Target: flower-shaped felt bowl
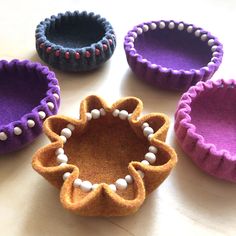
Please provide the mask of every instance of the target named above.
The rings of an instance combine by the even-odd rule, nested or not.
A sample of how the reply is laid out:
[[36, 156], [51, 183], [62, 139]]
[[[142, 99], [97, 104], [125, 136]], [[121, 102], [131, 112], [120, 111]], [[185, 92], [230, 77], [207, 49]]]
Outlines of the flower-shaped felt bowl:
[[2, 111], [0, 118], [0, 154], [15, 151], [23, 147], [34, 140], [42, 131], [42, 124], [45, 118], [49, 116], [57, 113], [60, 100], [58, 82], [53, 72], [49, 71], [47, 67], [41, 65], [41, 64], [32, 62], [27, 60], [23, 61], [13, 60], [9, 62], [2, 60], [0, 63], [0, 103]]
[[157, 87], [172, 90], [185, 90], [196, 83], [201, 80], [205, 81], [210, 78], [211, 78], [221, 63], [223, 54], [222, 45], [216, 38], [206, 31], [191, 24], [187, 24], [183, 22], [169, 21], [152, 21], [137, 25], [133, 29], [129, 31], [125, 38], [124, 47], [128, 63], [133, 72], [137, 75], [137, 77]]
[[236, 137], [235, 133], [236, 129], [236, 110], [235, 106], [236, 102], [236, 82], [233, 80], [226, 81], [222, 80], [214, 81], [200, 82], [195, 86], [189, 89], [181, 98], [175, 116], [175, 132], [180, 145], [186, 154], [191, 157], [194, 162], [204, 171], [216, 177], [230, 181], [236, 182], [236, 174], [235, 170], [236, 164]]
[[175, 165], [177, 160], [175, 151], [164, 142], [169, 125], [168, 118], [164, 114], [154, 113], [139, 118], [142, 108], [142, 104], [139, 99], [131, 97], [125, 98], [109, 106], [100, 98], [96, 96], [90, 96], [81, 102], [80, 111], [80, 119], [78, 120], [62, 116], [56, 116], [48, 118], [45, 122], [44, 129], [52, 143], [36, 152], [32, 162], [33, 168], [48, 180], [52, 184], [61, 189], [60, 194], [60, 199], [62, 204], [65, 208], [81, 215], [92, 216], [121, 216], [131, 214], [138, 210], [144, 201], [146, 196], [162, 183]]
[[97, 68], [109, 59], [115, 50], [116, 42], [115, 34], [111, 25], [106, 19], [92, 13], [82, 12], [74, 11], [76, 12], [67, 12], [64, 14], [58, 14], [58, 16], [51, 16], [50, 20], [48, 18], [38, 24], [36, 31], [36, 49], [41, 59], [55, 68], [65, 71], [70, 71], [74, 72], [81, 71], [88, 71]]

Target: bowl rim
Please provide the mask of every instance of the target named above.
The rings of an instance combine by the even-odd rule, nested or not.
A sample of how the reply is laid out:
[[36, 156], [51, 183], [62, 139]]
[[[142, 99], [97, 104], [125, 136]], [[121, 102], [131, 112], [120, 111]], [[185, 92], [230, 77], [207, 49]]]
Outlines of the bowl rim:
[[[161, 75], [158, 77], [174, 77], [175, 79], [181, 77], [186, 77], [189, 81], [189, 83], [196, 78], [194, 84], [199, 81], [208, 79], [219, 67], [222, 61], [223, 55], [223, 46], [216, 37], [207, 31], [202, 28], [198, 27], [193, 24], [189, 24], [182, 21], [166, 20], [160, 20], [156, 21], [148, 21], [137, 25], [133, 27], [133, 29], [129, 30], [124, 39], [124, 48], [128, 62], [131, 68], [136, 74], [140, 74], [141, 69], [144, 71], [142, 76], [139, 77], [144, 77], [152, 72]], [[135, 45], [135, 39], [149, 31], [153, 31], [158, 29], [160, 33], [162, 29], [167, 29], [173, 32], [177, 29], [180, 32], [186, 32], [190, 35], [192, 34], [201, 41], [206, 43], [209, 47], [212, 52], [212, 56], [208, 64], [200, 68], [196, 69], [182, 69], [168, 68], [163, 65], [153, 63], [149, 60], [145, 58], [136, 50]], [[172, 83], [174, 83], [173, 79], [170, 79]], [[172, 86], [176, 87], [176, 84]]]
[[[99, 15], [92, 12], [88, 13], [85, 11], [80, 12], [78, 11], [71, 12], [67, 11], [64, 13], [59, 13], [57, 16], [53, 15], [49, 18], [47, 18], [39, 23], [36, 28], [35, 34], [36, 42], [36, 48], [38, 52], [40, 57], [45, 61], [45, 57], [51, 54], [54, 60], [58, 59], [63, 59], [67, 61], [71, 59], [75, 64], [82, 60], [89, 60], [87, 59], [95, 60], [99, 64], [100, 64], [110, 58], [114, 51], [116, 44], [116, 37], [113, 28], [109, 22], [104, 18]], [[76, 48], [70, 47], [66, 47], [62, 45], [56, 44], [48, 39], [46, 35], [46, 32], [49, 27], [54, 24], [56, 20], [60, 20], [62, 18], [74, 18], [79, 16], [85, 18], [90, 19], [97, 22], [102, 26], [104, 30], [104, 34], [101, 39], [87, 46]], [[42, 56], [44, 53], [46, 56]], [[98, 60], [99, 56], [101, 58]]]
[[[37, 106], [33, 107], [32, 110], [27, 112], [19, 118], [6, 124], [0, 124], [0, 142], [10, 141], [16, 137], [20, 137], [24, 132], [27, 137], [26, 143], [35, 138], [36, 134], [40, 133], [39, 130], [36, 132], [32, 131], [34, 126], [36, 129], [42, 129], [42, 125], [44, 120], [49, 116], [56, 114], [58, 110], [60, 103], [60, 89], [56, 78], [54, 73], [48, 69], [48, 67], [44, 66], [37, 62], [33, 62], [29, 60], [22, 60], [14, 59], [10, 61], [0, 60], [0, 71], [4, 71], [5, 73], [12, 72], [16, 74], [20, 73], [29, 74], [33, 71], [38, 74], [42, 76], [44, 80], [47, 84], [47, 89], [45, 90], [45, 94], [42, 99], [40, 99]], [[18, 135], [16, 130], [13, 129], [17, 127], [18, 131]], [[28, 120], [32, 120], [30, 125]], [[25, 145], [22, 142], [20, 146]], [[27, 130], [32, 133], [27, 133]], [[21, 131], [19, 131], [19, 127]]]
[[223, 149], [218, 149], [214, 143], [209, 143], [205, 141], [204, 136], [200, 135], [196, 130], [196, 126], [192, 123], [191, 118], [191, 105], [193, 101], [196, 97], [200, 96], [202, 92], [206, 92], [212, 89], [216, 88], [229, 89], [227, 88], [236, 89], [236, 81], [232, 79], [228, 80], [221, 79], [214, 81], [210, 80], [206, 82], [199, 82], [194, 86], [190, 88], [187, 92], [183, 94], [179, 102], [175, 115], [175, 123], [174, 128], [175, 132], [178, 142], [187, 155], [191, 157], [197, 165], [198, 165], [207, 172], [217, 177], [236, 182], [236, 175], [232, 176], [229, 169], [229, 173], [222, 176], [217, 172], [221, 169], [228, 164], [235, 162], [236, 164], [236, 154], [231, 154], [229, 150]]

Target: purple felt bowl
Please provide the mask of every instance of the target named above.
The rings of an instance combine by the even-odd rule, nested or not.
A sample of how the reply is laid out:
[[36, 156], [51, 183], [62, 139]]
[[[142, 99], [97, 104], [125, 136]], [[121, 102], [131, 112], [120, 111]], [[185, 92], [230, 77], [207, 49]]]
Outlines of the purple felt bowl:
[[175, 130], [178, 141], [183, 150], [193, 161], [199, 167], [206, 172], [216, 177], [236, 183], [236, 101], [236, 80], [231, 80], [227, 81], [223, 80], [214, 81], [200, 82], [195, 86], [191, 87], [181, 98], [175, 115]]
[[211, 78], [221, 63], [223, 54], [223, 49], [222, 45], [216, 38], [206, 31], [191, 24], [187, 24], [183, 22], [169, 21], [153, 21], [140, 24], [136, 26], [125, 35], [124, 47], [128, 63], [133, 72], [137, 75], [137, 77], [159, 88], [174, 90], [186, 90], [191, 86], [202, 80], [205, 81]]
[[0, 154], [11, 152], [22, 148], [31, 142], [41, 133], [43, 121], [47, 117], [57, 113], [59, 107], [60, 99], [59, 95], [60, 93], [58, 83], [54, 73], [50, 71], [47, 67], [37, 63], [26, 60], [25, 61], [13, 60], [9, 62], [2, 60], [0, 63], [0, 103], [2, 112], [0, 118]]

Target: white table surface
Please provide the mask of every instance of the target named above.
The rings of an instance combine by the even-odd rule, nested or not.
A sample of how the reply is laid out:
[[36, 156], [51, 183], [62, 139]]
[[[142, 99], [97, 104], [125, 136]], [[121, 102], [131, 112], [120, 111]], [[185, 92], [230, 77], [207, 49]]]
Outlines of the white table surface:
[[62, 104], [59, 113], [70, 116], [77, 116], [81, 99], [90, 94], [97, 94], [102, 96], [111, 103], [123, 96], [137, 96], [143, 100], [145, 113], [157, 111], [167, 113], [172, 118], [172, 126], [169, 131], [167, 142], [175, 148], [178, 154], [179, 162], [167, 180], [147, 198], [145, 203], [135, 215], [118, 218], [88, 218], [75, 215], [63, 209], [59, 201], [59, 192], [32, 169], [31, 160], [33, 153], [49, 142], [43, 134], [31, 145], [18, 152], [0, 157], [0, 235], [11, 236], [86, 235], [120, 235], [124, 236], [133, 235], [161, 235], [165, 236], [178, 235], [209, 235], [220, 236], [225, 235], [236, 236], [236, 185], [215, 179], [202, 172], [185, 156], [176, 143], [173, 128], [173, 117], [180, 94], [158, 90], [151, 87], [136, 79], [128, 67], [123, 49], [123, 39], [128, 30], [137, 24], [147, 20], [169, 19], [180, 20], [198, 25], [212, 32], [224, 45], [225, 52], [223, 62], [219, 70], [212, 78], [236, 78], [235, 66], [236, 44], [236, 26], [236, 0], [205, 0], [191, 1], [187, 0], [171, 1], [92, 1], [66, 0], [48, 1], [44, 0], [38, 1], [23, 0], [25, 1], [1, 0], [0, 9], [0, 58], [9, 60], [15, 58], [40, 61], [35, 50], [34, 34], [36, 26], [41, 20], [54, 14], [68, 10], [84, 10], [96, 12], [107, 18], [112, 24], [116, 32], [118, 45], [112, 58], [103, 68], [98, 71], [83, 75], [77, 74], [72, 75], [55, 71], [61, 87]]

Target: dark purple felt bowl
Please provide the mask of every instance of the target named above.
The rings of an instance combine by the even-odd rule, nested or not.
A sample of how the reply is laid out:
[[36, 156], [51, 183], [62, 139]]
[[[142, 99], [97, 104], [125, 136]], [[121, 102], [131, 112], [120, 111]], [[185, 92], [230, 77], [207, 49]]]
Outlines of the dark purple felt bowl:
[[216, 177], [236, 183], [236, 101], [236, 80], [231, 80], [227, 81], [223, 80], [214, 81], [200, 82], [195, 86], [191, 87], [181, 98], [175, 115], [175, 130], [178, 141], [183, 150], [194, 162], [199, 167], [206, 172]]
[[221, 63], [223, 54], [222, 44], [216, 38], [206, 31], [191, 24], [187, 24], [183, 22], [169, 21], [160, 20], [162, 21], [152, 21], [143, 23], [136, 26], [125, 35], [124, 47], [128, 63], [133, 72], [141, 79], [157, 87], [172, 90], [186, 90], [191, 86], [202, 80], [205, 81], [211, 78]]
[[0, 63], [0, 104], [2, 112], [0, 118], [0, 154], [11, 152], [20, 149], [31, 142], [41, 133], [43, 121], [47, 117], [57, 113], [59, 107], [60, 99], [59, 95], [60, 93], [58, 83], [54, 73], [50, 71], [47, 67], [37, 63], [26, 60], [25, 61], [13, 60], [9, 62], [2, 60]]

